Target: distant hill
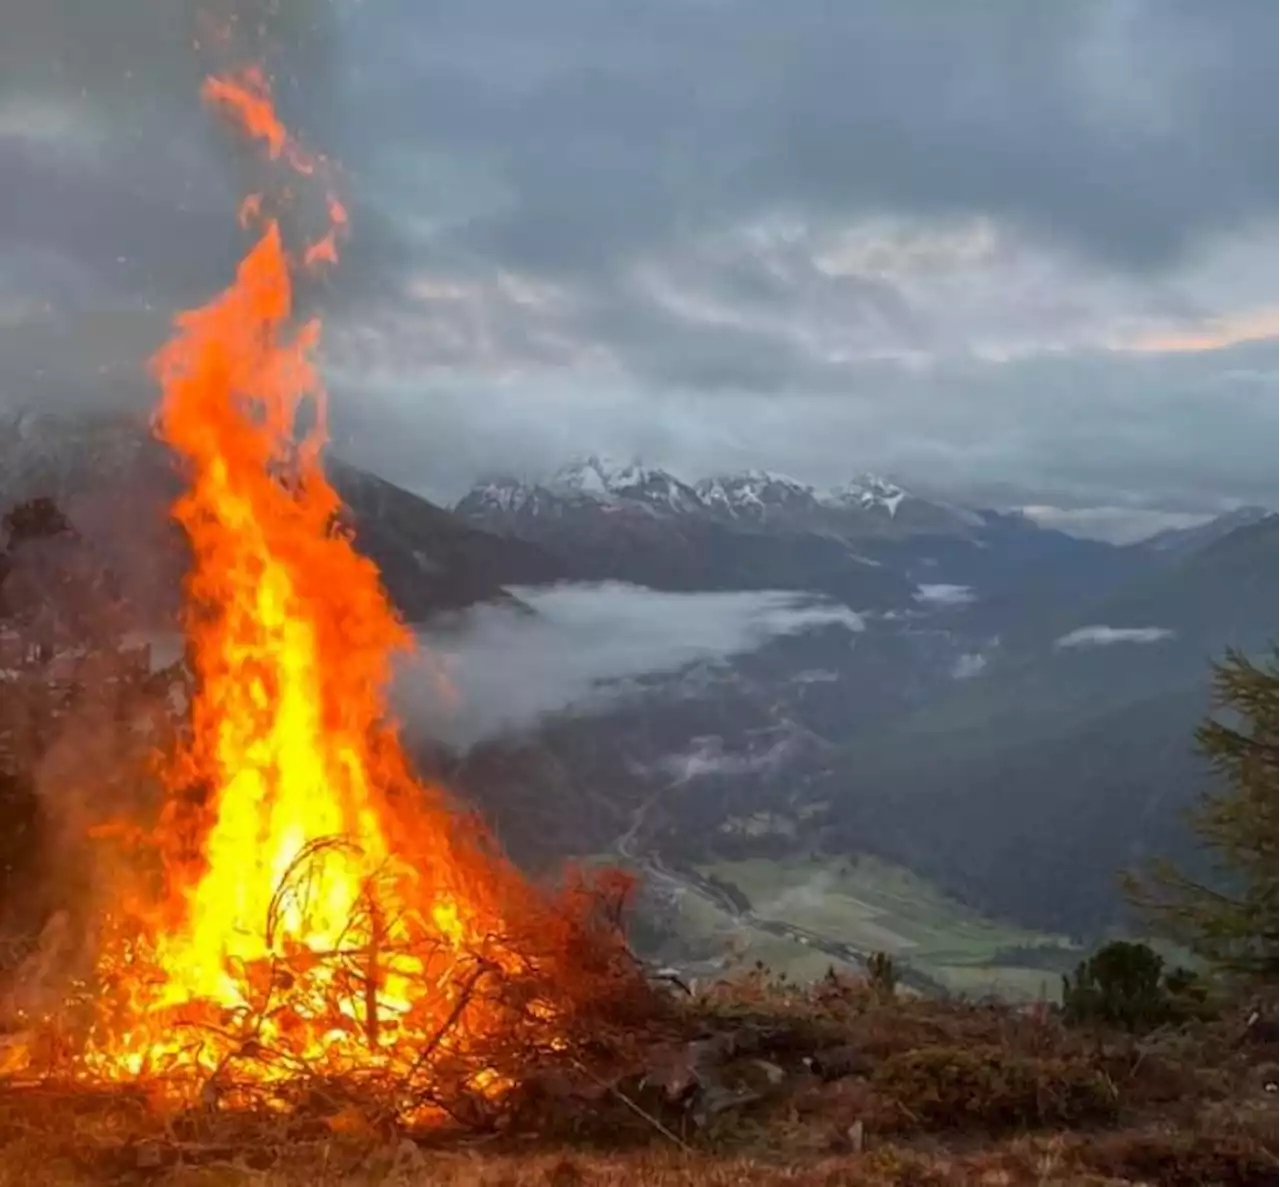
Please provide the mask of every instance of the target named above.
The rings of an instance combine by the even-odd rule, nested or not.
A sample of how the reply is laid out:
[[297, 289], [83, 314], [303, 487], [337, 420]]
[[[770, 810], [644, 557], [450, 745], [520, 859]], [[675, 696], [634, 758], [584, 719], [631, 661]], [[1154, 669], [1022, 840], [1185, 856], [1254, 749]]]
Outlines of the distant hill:
[[1207, 545], [1239, 528], [1255, 524], [1275, 514], [1262, 507], [1246, 505], [1189, 528], [1168, 529], [1140, 541], [1138, 547], [1150, 551], [1187, 554]]
[[1056, 618], [1052, 629], [1012, 654], [996, 655], [985, 670], [947, 694], [856, 740], [835, 760], [817, 793], [836, 803], [842, 844], [876, 847], [991, 909], [1010, 911], [1046, 927], [1084, 929], [1100, 925], [1117, 906], [1108, 888], [1114, 871], [1149, 852], [1185, 851], [1188, 842], [1179, 825], [1179, 811], [1211, 775], [1193, 750], [1193, 729], [1208, 709], [1210, 664], [1229, 645], [1260, 653], [1277, 632], [1277, 525], [1273, 517], [1234, 530], [1165, 568]]

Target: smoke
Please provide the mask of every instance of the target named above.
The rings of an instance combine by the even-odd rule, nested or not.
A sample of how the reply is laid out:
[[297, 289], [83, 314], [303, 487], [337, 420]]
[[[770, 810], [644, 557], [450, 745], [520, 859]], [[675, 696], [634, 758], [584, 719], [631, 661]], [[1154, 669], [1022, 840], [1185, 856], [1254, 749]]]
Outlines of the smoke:
[[340, 121], [339, 20], [333, 3], [319, 0], [0, 0], [0, 170], [5, 180], [0, 200], [0, 407], [142, 411], [156, 396], [143, 364], [167, 333], [169, 318], [226, 284], [245, 243], [234, 214], [244, 191], [262, 188], [256, 149], [211, 117], [199, 94], [206, 73], [261, 62], [271, 76], [281, 114], [302, 139], [339, 159], [353, 132]]
[[484, 739], [533, 727], [545, 715], [568, 709], [581, 713], [602, 712], [635, 691], [634, 679], [648, 675], [674, 672], [696, 662], [721, 660], [756, 649], [775, 637], [836, 624], [857, 632], [864, 627], [860, 617], [847, 608], [788, 592], [662, 593], [640, 587], [611, 583], [599, 585], [570, 585], [513, 591], [534, 613], [503, 606], [484, 606], [467, 611], [446, 625], [421, 634], [422, 656], [405, 667], [397, 686], [397, 704], [410, 730], [462, 748]]
[[285, 99], [296, 98], [306, 86], [305, 108], [326, 111], [325, 95], [332, 85], [337, 35], [335, 6], [328, 0], [77, 0], [0, 0], [0, 100], [23, 99], [26, 111], [49, 111], [56, 105], [71, 117], [126, 118], [146, 113], [173, 118], [175, 102], [188, 113], [198, 106], [197, 90], [201, 72], [220, 53], [225, 59], [254, 57], [265, 61], [276, 72]]
[[[135, 893], [145, 884], [147, 870], [128, 845], [129, 824], [142, 825], [153, 817], [162, 797], [153, 762], [156, 752], [173, 753], [172, 705], [166, 700], [167, 689], [147, 683], [145, 658], [134, 650], [76, 648], [58, 654], [47, 672], [12, 673], [8, 688], [25, 711], [32, 730], [47, 735], [26, 779], [15, 780], [10, 793], [36, 806], [35, 821], [22, 852], [10, 854], [6, 893], [0, 903], [0, 962], [9, 976], [0, 979], [0, 1027], [18, 1012], [39, 1013], [62, 1000], [68, 981], [85, 975], [92, 966], [99, 924], [107, 906]], [[51, 709], [40, 701], [73, 680], [84, 693], [69, 706]], [[8, 825], [19, 803], [13, 799], [6, 807]]]

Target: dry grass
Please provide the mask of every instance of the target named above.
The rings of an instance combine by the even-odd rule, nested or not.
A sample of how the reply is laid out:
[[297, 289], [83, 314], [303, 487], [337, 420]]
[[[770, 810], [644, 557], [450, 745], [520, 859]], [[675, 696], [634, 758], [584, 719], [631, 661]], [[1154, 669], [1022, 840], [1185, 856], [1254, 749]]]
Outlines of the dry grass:
[[[803, 991], [757, 976], [666, 1011], [647, 1050], [626, 1066], [581, 1068], [581, 1076], [535, 1074], [490, 1132], [412, 1132], [362, 1107], [359, 1098], [296, 1109], [288, 1115], [209, 1108], [178, 1114], [160, 1114], [138, 1093], [10, 1085], [0, 1091], [0, 1187], [135, 1185], [213, 1187], [524, 1187], [798, 1185], [1061, 1187], [1110, 1184], [1245, 1185], [1276, 1182], [1275, 1050], [1241, 1046], [1235, 1022], [1201, 1025], [1144, 1039], [1068, 1030], [1053, 1016], [1034, 1017], [995, 1007], [879, 999], [864, 986], [836, 980]], [[718, 1092], [743, 1093], [741, 1103], [712, 1116], [696, 1116], [709, 1084]], [[715, 1054], [705, 1066], [690, 1058], [693, 1051]]]
[[6, 1147], [0, 1170], [0, 1187], [102, 1187], [146, 1184], [152, 1187], [507, 1187], [863, 1187], [1120, 1187], [1142, 1183], [1189, 1187], [1219, 1184], [1244, 1187], [1276, 1181], [1276, 1161], [1228, 1140], [1202, 1134], [1184, 1135], [1136, 1132], [1109, 1135], [1094, 1146], [1070, 1134], [1038, 1136], [963, 1154], [948, 1154], [888, 1145], [864, 1154], [791, 1159], [650, 1150], [628, 1153], [585, 1153], [572, 1149], [487, 1153], [481, 1150], [425, 1152], [408, 1142], [365, 1149], [344, 1146], [282, 1151], [273, 1165], [256, 1167], [241, 1156], [197, 1163], [154, 1162], [140, 1146], [131, 1164], [93, 1168], [76, 1165], [73, 1160], [26, 1162], [20, 1149]]

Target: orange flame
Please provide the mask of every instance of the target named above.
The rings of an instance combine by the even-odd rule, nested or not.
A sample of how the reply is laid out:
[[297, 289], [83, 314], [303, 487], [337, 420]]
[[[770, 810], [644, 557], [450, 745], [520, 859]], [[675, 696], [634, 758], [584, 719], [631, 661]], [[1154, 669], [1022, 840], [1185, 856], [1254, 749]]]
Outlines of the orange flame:
[[[163, 860], [163, 889], [156, 910], [132, 904], [133, 926], [105, 944], [100, 966], [105, 996], [83, 1065], [97, 1077], [155, 1072], [217, 1074], [248, 1051], [273, 1051], [276, 1062], [243, 1075], [284, 1076], [301, 1061], [331, 1073], [366, 1066], [408, 1067], [459, 1004], [464, 957], [510, 968], [517, 962], [498, 942], [517, 910], [534, 910], [520, 876], [450, 809], [442, 792], [412, 779], [383, 699], [392, 657], [412, 640], [389, 606], [376, 569], [334, 525], [340, 501], [323, 473], [324, 405], [313, 358], [321, 330], [315, 321], [293, 328], [291, 264], [278, 223], [268, 218], [228, 289], [203, 307], [177, 316], [174, 335], [152, 362], [164, 393], [157, 432], [184, 462], [190, 485], [173, 510], [193, 546], [185, 623], [198, 680], [189, 746], [174, 765], [168, 803], [155, 839]], [[310, 174], [316, 164], [295, 146], [275, 114], [261, 73], [208, 79], [204, 92], [275, 156]], [[347, 213], [330, 197], [328, 231], [301, 254], [303, 264], [334, 260]], [[262, 221], [261, 203], [253, 197], [241, 209], [241, 221]]]

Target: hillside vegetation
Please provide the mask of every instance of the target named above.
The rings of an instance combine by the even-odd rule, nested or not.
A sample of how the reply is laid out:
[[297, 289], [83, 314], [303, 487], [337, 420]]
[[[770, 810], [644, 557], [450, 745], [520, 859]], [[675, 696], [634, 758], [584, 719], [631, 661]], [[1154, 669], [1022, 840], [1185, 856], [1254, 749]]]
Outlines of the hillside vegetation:
[[359, 1101], [317, 1097], [303, 1113], [273, 1118], [210, 1113], [161, 1119], [127, 1095], [10, 1088], [0, 1092], [3, 1187], [36, 1182], [78, 1187], [131, 1183], [274, 1187], [319, 1183], [360, 1187], [447, 1184], [495, 1187], [733, 1184], [887, 1187], [892, 1184], [1096, 1187], [1157, 1183], [1171, 1187], [1262, 1184], [1276, 1177], [1274, 1041], [1258, 1041], [1241, 1015], [1139, 1037], [1114, 1027], [1070, 1028], [1054, 1013], [887, 997], [882, 986], [830, 977], [800, 990], [760, 973], [689, 999], [669, 999], [648, 1035], [628, 1037], [629, 1059], [608, 1070], [534, 1075], [523, 1093], [483, 1135], [397, 1133], [361, 1110]]

